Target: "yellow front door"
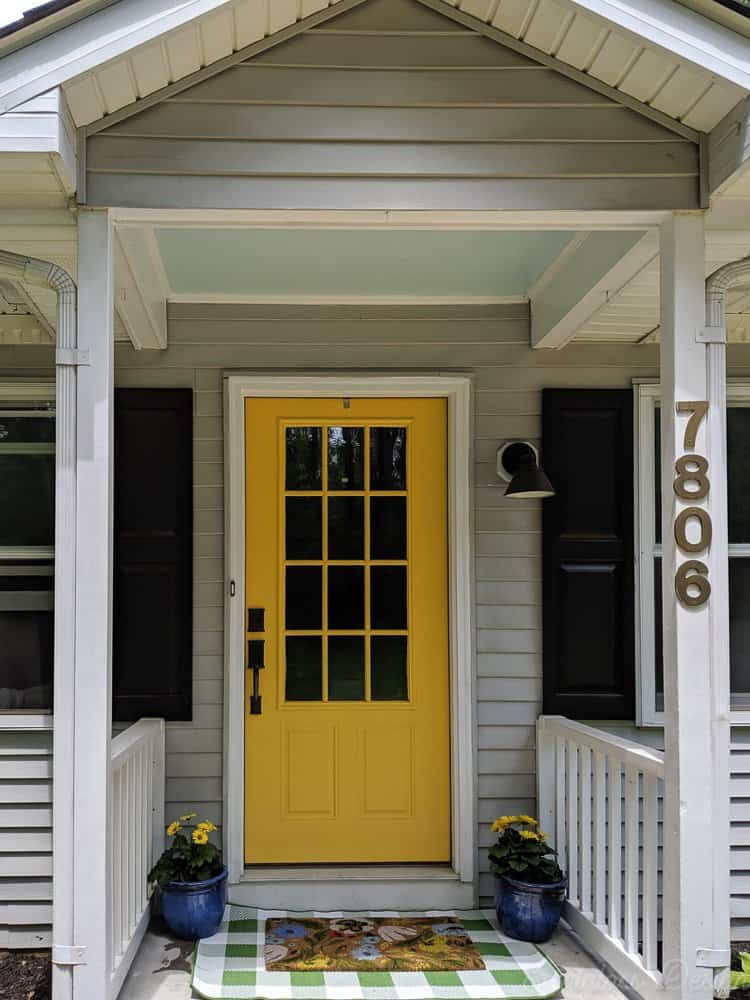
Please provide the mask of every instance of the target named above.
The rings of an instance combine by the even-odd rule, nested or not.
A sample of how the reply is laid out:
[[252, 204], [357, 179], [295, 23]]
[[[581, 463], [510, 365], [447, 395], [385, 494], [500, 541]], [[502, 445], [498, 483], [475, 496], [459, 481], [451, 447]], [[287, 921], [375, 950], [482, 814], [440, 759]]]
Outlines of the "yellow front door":
[[450, 859], [449, 704], [447, 575], [447, 407], [445, 399], [364, 399], [254, 398], [246, 401], [246, 621], [245, 852], [246, 863], [446, 862]]

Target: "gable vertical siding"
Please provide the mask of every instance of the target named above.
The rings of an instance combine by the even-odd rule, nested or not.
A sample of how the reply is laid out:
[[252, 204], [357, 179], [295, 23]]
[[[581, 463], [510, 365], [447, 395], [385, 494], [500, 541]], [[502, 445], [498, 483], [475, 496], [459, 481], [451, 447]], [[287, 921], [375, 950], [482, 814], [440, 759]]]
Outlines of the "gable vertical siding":
[[683, 208], [698, 207], [698, 146], [651, 120], [410, 0], [371, 0], [367, 4], [222, 71], [86, 138], [86, 201], [93, 205], [278, 209], [442, 209]]

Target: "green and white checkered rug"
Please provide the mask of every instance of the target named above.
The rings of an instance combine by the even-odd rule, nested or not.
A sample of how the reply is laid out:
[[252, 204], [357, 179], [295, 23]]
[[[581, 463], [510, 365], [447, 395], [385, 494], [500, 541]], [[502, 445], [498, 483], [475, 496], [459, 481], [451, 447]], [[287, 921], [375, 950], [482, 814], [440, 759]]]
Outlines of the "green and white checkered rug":
[[[501, 1000], [505, 998], [527, 998], [539, 1000], [556, 996], [565, 984], [558, 968], [535, 946], [510, 939], [501, 934], [494, 911], [457, 911], [338, 913], [288, 913], [284, 911], [266, 911], [231, 905], [227, 907], [219, 931], [213, 937], [201, 940], [196, 947], [192, 984], [194, 992], [208, 1000], [434, 1000]], [[464, 928], [484, 962], [485, 970], [418, 972], [295, 972], [267, 971], [264, 959], [267, 919], [288, 917], [290, 921], [307, 917], [357, 919], [384, 917], [447, 917]]]

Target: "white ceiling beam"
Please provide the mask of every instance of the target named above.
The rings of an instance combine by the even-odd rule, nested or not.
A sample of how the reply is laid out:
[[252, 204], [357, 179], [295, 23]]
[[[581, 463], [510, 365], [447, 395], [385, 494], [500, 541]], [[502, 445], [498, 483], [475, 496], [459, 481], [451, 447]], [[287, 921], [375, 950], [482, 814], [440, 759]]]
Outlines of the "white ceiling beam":
[[658, 254], [658, 234], [651, 232], [637, 233], [591, 232], [571, 252], [566, 248], [562, 264], [553, 263], [548, 280], [542, 278], [531, 291], [531, 346], [536, 349], [560, 349], [572, 340], [580, 326], [586, 322]]
[[115, 276], [115, 309], [135, 349], [165, 349], [167, 345], [167, 324], [166, 303], [169, 292], [169, 287], [159, 251], [150, 228], [132, 229], [122, 231], [116, 230], [113, 244]]

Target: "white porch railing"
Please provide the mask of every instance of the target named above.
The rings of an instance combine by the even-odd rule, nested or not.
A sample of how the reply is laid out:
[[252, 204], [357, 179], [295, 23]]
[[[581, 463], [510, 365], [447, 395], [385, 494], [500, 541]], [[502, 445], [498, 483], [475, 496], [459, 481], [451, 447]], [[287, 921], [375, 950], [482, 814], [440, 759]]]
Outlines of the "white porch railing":
[[150, 908], [147, 881], [147, 873], [163, 848], [164, 840], [165, 727], [162, 719], [142, 719], [117, 736], [112, 743], [111, 777], [112, 881], [110, 901], [112, 939], [110, 999], [116, 999], [148, 925]]
[[562, 717], [542, 716], [537, 723], [538, 808], [540, 824], [556, 847], [560, 866], [568, 872], [569, 886], [564, 917], [585, 943], [646, 1000], [664, 996], [658, 945], [659, 917], [658, 806], [664, 774], [663, 753]]

